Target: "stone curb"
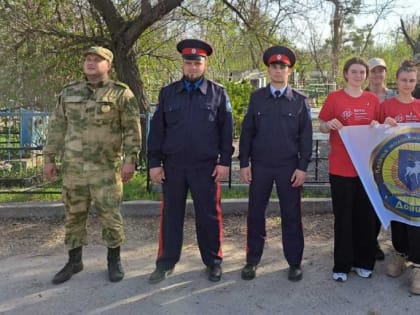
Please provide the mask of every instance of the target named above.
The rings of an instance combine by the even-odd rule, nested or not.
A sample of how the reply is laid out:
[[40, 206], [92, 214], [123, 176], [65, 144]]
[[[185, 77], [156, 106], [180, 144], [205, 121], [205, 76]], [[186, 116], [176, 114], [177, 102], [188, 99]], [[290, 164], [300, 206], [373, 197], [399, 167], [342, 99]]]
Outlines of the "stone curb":
[[[64, 205], [60, 202], [39, 202], [37, 203], [9, 203], [0, 205], [0, 218], [25, 218], [48, 217], [64, 217]], [[122, 203], [122, 212], [124, 216], [134, 217], [141, 216], [158, 216], [160, 213], [160, 201], [128, 201]], [[327, 213], [332, 212], [331, 198], [302, 198], [302, 210], [303, 214], [322, 213]], [[222, 201], [222, 208], [223, 214], [246, 214], [248, 199], [228, 199]], [[279, 213], [279, 208], [278, 200], [271, 199], [267, 207], [267, 213]], [[193, 203], [188, 199], [186, 213], [193, 214]]]

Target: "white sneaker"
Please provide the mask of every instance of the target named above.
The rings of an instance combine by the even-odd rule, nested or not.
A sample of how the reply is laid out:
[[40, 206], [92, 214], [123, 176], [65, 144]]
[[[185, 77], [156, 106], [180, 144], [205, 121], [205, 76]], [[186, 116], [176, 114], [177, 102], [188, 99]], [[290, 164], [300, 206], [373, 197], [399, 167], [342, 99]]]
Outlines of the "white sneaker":
[[353, 267], [352, 270], [353, 271], [360, 277], [365, 278], [370, 278], [372, 275], [372, 270], [365, 269], [363, 268]]
[[347, 281], [347, 274], [345, 273], [333, 273], [333, 279], [338, 282], [343, 282]]

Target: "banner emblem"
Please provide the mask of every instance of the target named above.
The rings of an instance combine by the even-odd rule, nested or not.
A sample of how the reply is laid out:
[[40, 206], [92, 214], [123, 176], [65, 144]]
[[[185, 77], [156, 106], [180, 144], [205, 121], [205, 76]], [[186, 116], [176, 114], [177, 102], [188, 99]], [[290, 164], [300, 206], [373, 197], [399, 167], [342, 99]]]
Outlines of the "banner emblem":
[[374, 179], [382, 199], [383, 205], [392, 212], [409, 220], [416, 221], [420, 221], [420, 128], [406, 128], [386, 138], [376, 146], [371, 155], [371, 167]]

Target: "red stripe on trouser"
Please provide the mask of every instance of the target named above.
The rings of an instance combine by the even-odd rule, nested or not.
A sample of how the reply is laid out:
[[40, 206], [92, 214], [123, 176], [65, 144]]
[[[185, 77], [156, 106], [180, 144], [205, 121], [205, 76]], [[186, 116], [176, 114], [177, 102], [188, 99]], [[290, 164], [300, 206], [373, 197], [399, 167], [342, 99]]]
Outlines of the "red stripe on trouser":
[[159, 234], [159, 238], [158, 253], [157, 258], [159, 258], [162, 256], [163, 252], [163, 220], [164, 202], [164, 195], [162, 192], [162, 198], [160, 208], [160, 223]]
[[220, 182], [216, 182], [216, 209], [217, 217], [219, 225], [219, 244], [220, 242], [219, 250], [217, 255], [221, 258], [223, 258], [222, 248], [223, 242], [223, 223], [222, 219], [221, 200], [221, 187]]
[[[248, 242], [249, 238], [248, 236], [249, 234], [249, 230], [248, 221], [247, 223], [246, 238], [246, 255], [247, 257], [250, 251], [249, 242], [249, 240]], [[249, 213], [249, 210], [248, 211]]]

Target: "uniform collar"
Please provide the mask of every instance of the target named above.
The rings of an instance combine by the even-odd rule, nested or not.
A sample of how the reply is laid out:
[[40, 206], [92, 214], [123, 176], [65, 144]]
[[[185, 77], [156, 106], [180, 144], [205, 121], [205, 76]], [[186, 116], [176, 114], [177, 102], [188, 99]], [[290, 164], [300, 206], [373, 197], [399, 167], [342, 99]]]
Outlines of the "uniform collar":
[[100, 88], [105, 86], [109, 84], [110, 80], [111, 81], [109, 77], [106, 78], [105, 77], [102, 81], [98, 81], [100, 82], [94, 84], [90, 83], [86, 80], [86, 77], [85, 79], [86, 85], [91, 88]]
[[275, 93], [276, 91], [280, 91], [280, 95], [282, 96], [285, 92], [286, 88], [287, 90], [287, 85], [280, 89], [278, 89], [274, 88], [270, 83], [269, 87], [270, 85], [270, 90], [272, 95], [275, 97]]
[[[287, 85], [285, 90], [282, 95], [288, 99], [289, 101], [293, 99], [293, 91], [289, 84]], [[268, 84], [265, 89], [265, 90], [264, 94], [266, 98], [273, 97], [273, 96], [271, 88], [271, 84]]]
[[[203, 76], [202, 82], [199, 87], [198, 90], [200, 90], [202, 94], [206, 95], [207, 91], [208, 80], [204, 77]], [[177, 82], [176, 91], [179, 93], [183, 91], [183, 90], [187, 91], [184, 84], [184, 78], [183, 78]]]

